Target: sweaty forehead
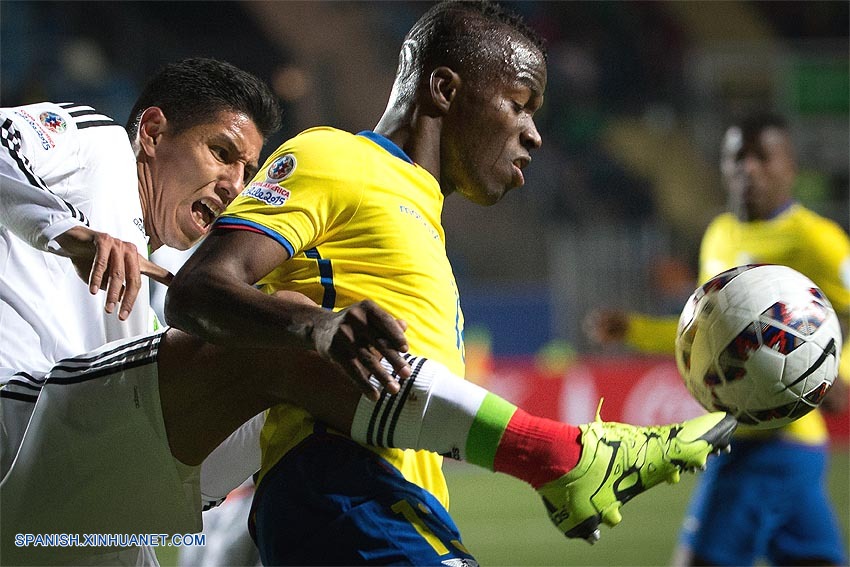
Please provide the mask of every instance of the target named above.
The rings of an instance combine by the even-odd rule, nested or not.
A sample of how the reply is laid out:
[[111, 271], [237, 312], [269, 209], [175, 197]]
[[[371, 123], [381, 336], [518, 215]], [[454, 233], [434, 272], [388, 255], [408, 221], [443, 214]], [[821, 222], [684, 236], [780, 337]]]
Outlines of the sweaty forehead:
[[547, 73], [545, 61], [540, 51], [526, 42], [513, 41], [508, 43], [510, 50], [510, 67], [516, 71], [517, 79], [521, 82], [526, 84], [541, 95], [546, 85]]
[[508, 83], [520, 82], [539, 94], [545, 89], [547, 76], [545, 59], [542, 53], [524, 37], [514, 32], [500, 30], [498, 40], [492, 42], [486, 47], [489, 70], [485, 76], [498, 76]]

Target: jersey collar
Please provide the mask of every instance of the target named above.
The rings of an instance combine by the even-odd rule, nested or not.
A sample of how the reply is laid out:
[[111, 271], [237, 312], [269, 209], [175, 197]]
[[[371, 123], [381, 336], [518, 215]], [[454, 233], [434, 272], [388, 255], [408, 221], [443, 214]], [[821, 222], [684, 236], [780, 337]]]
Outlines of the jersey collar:
[[765, 220], [771, 220], [775, 219], [789, 209], [796, 203], [796, 199], [791, 199], [776, 209], [770, 214], [769, 214]]
[[413, 165], [415, 165], [413, 161], [402, 149], [389, 139], [373, 131], [365, 130], [357, 133], [358, 136], [362, 136], [369, 139], [380, 146], [392, 155], [405, 161]]

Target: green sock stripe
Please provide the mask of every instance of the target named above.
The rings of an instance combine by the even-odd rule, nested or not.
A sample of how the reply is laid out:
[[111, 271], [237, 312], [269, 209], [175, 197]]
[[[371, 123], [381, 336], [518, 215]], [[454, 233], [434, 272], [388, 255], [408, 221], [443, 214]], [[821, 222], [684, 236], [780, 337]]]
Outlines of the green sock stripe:
[[485, 397], [475, 417], [467, 438], [466, 447], [466, 460], [470, 463], [493, 470], [494, 461], [499, 443], [510, 420], [516, 410], [516, 406], [489, 392]]

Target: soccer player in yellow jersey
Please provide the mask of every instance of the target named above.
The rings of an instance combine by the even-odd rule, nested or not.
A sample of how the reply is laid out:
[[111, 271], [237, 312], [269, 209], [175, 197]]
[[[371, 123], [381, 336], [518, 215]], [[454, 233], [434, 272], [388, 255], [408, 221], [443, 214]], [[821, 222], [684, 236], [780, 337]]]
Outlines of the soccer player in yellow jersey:
[[[264, 564], [418, 564], [475, 565], [447, 511], [448, 496], [441, 468], [441, 453], [526, 480], [539, 491], [555, 524], [569, 537], [598, 538], [598, 523], [617, 524], [621, 504], [661, 481], [677, 482], [680, 470], [703, 466], [709, 453], [724, 447], [736, 423], [724, 413], [709, 414], [683, 424], [644, 428], [598, 421], [578, 427], [535, 417], [463, 379], [463, 316], [440, 221], [444, 198], [454, 192], [484, 206], [498, 202], [507, 191], [524, 185], [524, 170], [541, 141], [532, 116], [541, 105], [546, 84], [545, 50], [537, 36], [515, 16], [490, 3], [448, 2], [431, 7], [410, 30], [402, 46], [397, 74], [386, 110], [374, 130], [354, 134], [326, 127], [309, 129], [283, 144], [267, 161], [262, 170], [217, 221], [212, 232], [174, 279], [165, 307], [170, 322], [215, 344], [261, 348], [241, 368], [258, 389], [272, 390], [282, 375], [300, 373], [302, 385], [284, 391], [279, 398], [293, 403], [270, 408], [262, 436], [263, 462], [250, 523]], [[292, 355], [292, 346], [304, 346], [339, 364], [356, 382], [375, 374], [381, 395], [364, 395], [352, 404], [344, 391], [327, 387], [324, 373]], [[206, 369], [192, 369], [207, 384], [221, 377], [213, 348], [202, 357]], [[264, 407], [257, 393], [235, 386], [232, 407], [255, 398], [257, 411]], [[193, 405], [193, 420], [206, 426], [207, 407]], [[170, 331], [163, 342], [191, 339]], [[166, 378], [167, 399], [176, 399]], [[222, 403], [223, 417], [234, 413]], [[160, 354], [160, 385], [165, 376]]]
[[[740, 427], [734, 453], [720, 458], [703, 478], [693, 501], [683, 531], [678, 561], [699, 565], [751, 565], [760, 560], [775, 565], [847, 565], [846, 552], [823, 484], [828, 455], [827, 432], [821, 412], [815, 410], [780, 430], [753, 432]], [[770, 114], [755, 114], [728, 128], [722, 143], [721, 170], [730, 199], [730, 210], [713, 219], [705, 233], [700, 250], [700, 283], [733, 266], [751, 263], [783, 264], [802, 272], [820, 286], [835, 307], [846, 334], [850, 305], [850, 238], [836, 223], [820, 216], [792, 199], [797, 167], [792, 144], [784, 118]], [[638, 349], [673, 353], [677, 318], [657, 318], [614, 312], [601, 312], [589, 323], [597, 340], [608, 341], [622, 338]], [[845, 345], [841, 375], [823, 402], [825, 409], [845, 409], [847, 401], [848, 351]]]

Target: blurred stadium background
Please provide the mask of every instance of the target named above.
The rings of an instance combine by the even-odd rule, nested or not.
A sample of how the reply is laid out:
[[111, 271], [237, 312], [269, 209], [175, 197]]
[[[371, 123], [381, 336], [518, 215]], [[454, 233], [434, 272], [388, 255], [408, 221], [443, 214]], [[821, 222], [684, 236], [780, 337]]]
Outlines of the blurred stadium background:
[[[547, 100], [537, 121], [545, 142], [528, 173], [526, 187], [510, 194], [502, 205], [484, 210], [455, 197], [448, 200], [443, 222], [466, 313], [470, 375], [517, 402], [566, 419], [586, 419], [599, 393], [606, 394], [607, 419], [655, 420], [695, 410], [677, 389], [675, 371], [670, 360], [641, 357], [616, 349], [594, 352], [581, 334], [580, 321], [589, 308], [607, 305], [660, 314], [677, 313], [695, 284], [698, 243], [708, 221], [725, 207], [717, 163], [722, 130], [733, 115], [750, 109], [774, 109], [789, 117], [802, 169], [796, 192], [799, 201], [849, 228], [850, 76], [848, 69], [850, 5], [847, 1], [528, 2], [507, 2], [548, 40], [550, 60]], [[85, 102], [123, 122], [145, 78], [162, 64], [187, 56], [212, 56], [231, 61], [269, 81], [279, 96], [285, 112], [283, 132], [266, 146], [267, 153], [286, 137], [315, 124], [331, 124], [355, 131], [372, 127], [384, 108], [403, 34], [429, 4], [405, 1], [355, 2], [53, 2], [5, 1], [0, 4], [0, 104], [7, 106], [42, 100]], [[447, 469], [455, 489], [453, 508], [468, 544], [485, 564], [570, 565], [657, 565], [667, 563], [689, 489], [659, 489], [668, 499], [632, 502], [627, 522], [592, 548], [580, 542], [563, 542], [547, 523], [533, 494], [509, 481], [480, 483], [483, 474], [452, 463]], [[847, 416], [833, 423], [837, 446], [830, 481], [845, 530], [850, 522], [850, 468]], [[619, 377], [607, 385], [595, 375], [610, 370]]]

